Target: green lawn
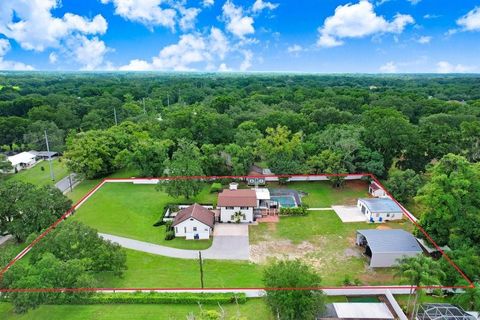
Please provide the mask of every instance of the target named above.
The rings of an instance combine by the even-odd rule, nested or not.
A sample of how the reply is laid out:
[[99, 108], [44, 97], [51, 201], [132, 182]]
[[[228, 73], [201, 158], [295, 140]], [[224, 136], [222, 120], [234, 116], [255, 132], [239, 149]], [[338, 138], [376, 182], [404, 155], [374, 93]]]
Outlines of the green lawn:
[[[169, 203], [185, 203], [185, 199], [180, 198], [176, 199], [169, 196], [164, 191], [157, 191], [155, 185], [136, 185], [129, 183], [107, 183], [82, 205], [73, 218], [95, 228], [101, 232], [130, 238], [173, 247], [187, 249], [204, 249], [210, 247], [212, 239], [196, 241], [179, 238], [169, 241], [165, 241], [165, 226], [153, 227], [154, 223], [158, 221], [165, 205]], [[194, 200], [203, 203], [212, 203], [216, 198], [216, 194], [209, 194], [207, 185]], [[93, 183], [87, 187], [92, 187], [96, 184]]]
[[337, 189], [332, 187], [330, 182], [326, 181], [316, 182], [292, 182], [285, 185], [281, 185], [269, 183], [267, 186], [270, 188], [287, 188], [307, 193], [307, 195], [302, 198], [302, 202], [313, 208], [322, 208], [329, 207], [332, 205], [340, 205], [355, 204], [358, 198], [368, 196], [368, 186], [366, 182], [358, 180], [356, 181], [347, 181], [343, 187]]
[[[28, 182], [40, 186], [49, 185], [53, 185], [60, 180], [68, 175], [68, 169], [67, 169], [64, 161], [60, 162], [58, 158], [53, 160], [53, 169], [55, 180], [53, 181], [51, 180], [49, 163], [48, 161], [43, 161], [39, 163], [30, 169], [22, 170], [15, 174], [12, 174], [7, 177], [7, 180]], [[44, 169], [42, 172], [42, 166]]]
[[[342, 285], [342, 281], [347, 274], [351, 279], [358, 278], [365, 284], [373, 285], [378, 284], [398, 283], [401, 279], [392, 279], [393, 270], [386, 268], [373, 271], [367, 268], [367, 260], [359, 255], [360, 251], [355, 246], [356, 230], [361, 229], [375, 228], [380, 225], [363, 223], [343, 223], [333, 211], [310, 211], [306, 217], [281, 217], [279, 223], [275, 224], [262, 223], [256, 226], [250, 226], [250, 244], [261, 244], [266, 241], [276, 243], [279, 253], [292, 254], [297, 255], [303, 251], [302, 247], [306, 247], [308, 251], [302, 258], [309, 262], [323, 276], [323, 285]], [[406, 222], [393, 222], [382, 224], [382, 227], [400, 228], [411, 230], [412, 224]], [[280, 246], [280, 241], [286, 241], [285, 247]], [[289, 246], [288, 240], [292, 242]]]
[[[201, 288], [200, 277], [199, 264], [198, 260], [180, 259], [149, 254], [132, 250], [125, 249], [127, 256], [127, 265], [128, 269], [121, 279], [110, 274], [100, 274], [98, 277], [101, 287], [123, 288], [127, 287], [136, 288], [171, 288], [175, 287], [186, 288]], [[204, 260], [204, 287], [224, 288], [247, 287], [262, 287], [262, 267], [252, 263], [240, 261]]]
[[[14, 314], [10, 303], [0, 303], [0, 318], [3, 320], [62, 320], [66, 319], [71, 320], [147, 320], [154, 319], [185, 320], [190, 313], [198, 314], [200, 310], [199, 306], [195, 305], [44, 305], [23, 315]], [[265, 303], [260, 299], [250, 299], [244, 304], [238, 305], [230, 304], [221, 306], [229, 318], [239, 313], [247, 319], [269, 320], [273, 318]], [[202, 306], [203, 309], [220, 311], [219, 306]]]

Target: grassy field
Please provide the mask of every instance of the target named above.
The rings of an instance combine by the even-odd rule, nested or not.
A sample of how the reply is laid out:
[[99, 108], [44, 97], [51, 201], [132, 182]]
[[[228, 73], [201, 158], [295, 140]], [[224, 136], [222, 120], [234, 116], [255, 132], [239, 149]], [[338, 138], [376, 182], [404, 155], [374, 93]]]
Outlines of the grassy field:
[[[174, 287], [189, 288], [200, 288], [200, 277], [199, 264], [198, 260], [180, 259], [148, 254], [146, 253], [126, 249], [127, 255], [127, 263], [128, 269], [122, 278], [115, 277], [110, 274], [105, 274], [99, 275], [100, 285], [102, 287], [123, 288], [127, 287], [140, 288], [150, 288], [154, 287], [161, 288], [170, 288]], [[244, 287], [262, 287], [262, 268], [256, 264], [240, 261], [204, 260], [203, 271], [204, 269], [204, 281], [205, 287], [225, 288]]]
[[[164, 240], [165, 234], [165, 226], [153, 227], [154, 223], [158, 221], [165, 205], [169, 203], [185, 203], [186, 199], [180, 198], [176, 199], [169, 196], [164, 191], [158, 191], [154, 185], [136, 185], [128, 183], [107, 183], [99, 190], [78, 210], [73, 218], [97, 229], [101, 232], [168, 246], [185, 249], [204, 249], [211, 246], [211, 240], [191, 241], [179, 238], [169, 241]], [[194, 200], [198, 202], [206, 203], [215, 201], [216, 195], [208, 193], [208, 184]]]
[[[8, 303], [0, 303], [0, 319], [5, 320], [62, 320], [66, 319], [71, 320], [148, 320], [152, 319], [185, 320], [190, 313], [197, 315], [200, 311], [199, 306], [195, 305], [44, 305], [23, 315], [18, 315], [13, 313], [12, 306]], [[236, 305], [230, 304], [221, 306], [227, 315], [227, 319], [239, 313], [247, 319], [269, 320], [273, 319], [265, 303], [260, 299], [249, 299], [246, 304]], [[215, 310], [220, 311], [219, 306], [203, 306], [202, 308], [206, 310]]]
[[293, 182], [283, 185], [269, 183], [268, 188], [284, 188], [297, 190], [308, 194], [302, 198], [302, 202], [312, 208], [322, 208], [329, 207], [332, 205], [344, 205], [355, 204], [358, 198], [368, 196], [368, 186], [366, 182], [357, 180], [358, 181], [347, 181], [343, 187], [336, 189], [332, 187], [330, 182], [326, 181], [314, 182]]
[[[376, 228], [380, 225], [361, 223], [343, 223], [333, 211], [310, 211], [308, 215], [303, 217], [281, 217], [280, 222], [276, 224], [263, 223], [256, 226], [250, 226], [250, 243], [256, 245], [267, 254], [278, 253], [276, 257], [284, 254], [299, 257], [313, 266], [323, 276], [323, 285], [341, 285], [345, 275], [352, 279], [358, 278], [362, 283], [371, 285], [380, 284], [398, 283], [401, 279], [393, 279], [393, 269], [377, 269], [373, 271], [367, 267], [367, 260], [361, 256], [361, 252], [355, 246], [356, 230], [361, 229]], [[399, 228], [412, 230], [412, 223], [406, 222], [391, 222], [382, 224], [382, 227]]]
[[[68, 170], [66, 167], [65, 162], [60, 162], [58, 158], [53, 160], [53, 168], [55, 179], [56, 180], [52, 181], [50, 175], [50, 170], [48, 161], [43, 161], [39, 163], [30, 169], [22, 170], [15, 174], [9, 175], [6, 179], [13, 181], [17, 181], [28, 182], [40, 186], [49, 185], [53, 185], [60, 180], [68, 175]], [[42, 172], [42, 166], [44, 169]]]

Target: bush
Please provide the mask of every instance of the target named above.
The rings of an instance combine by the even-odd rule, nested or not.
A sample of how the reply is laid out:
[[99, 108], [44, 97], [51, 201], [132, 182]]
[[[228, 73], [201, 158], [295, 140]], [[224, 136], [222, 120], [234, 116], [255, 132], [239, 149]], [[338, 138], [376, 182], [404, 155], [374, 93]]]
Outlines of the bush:
[[174, 231], [172, 230], [168, 231], [167, 231], [165, 235], [165, 240], [173, 240], [175, 237]]
[[163, 219], [163, 218], [157, 221], [157, 222], [153, 224], [154, 227], [158, 227], [166, 224], [166, 223]]
[[246, 303], [247, 299], [245, 294], [241, 293], [185, 293], [163, 292], [143, 292], [125, 293], [94, 293], [88, 296], [81, 296], [74, 300], [72, 299], [65, 299], [53, 300], [52, 298], [51, 304], [205, 304], [210, 305], [227, 304], [231, 304], [235, 303], [242, 304]]
[[41, 171], [45, 171], [45, 170], [44, 166], [41, 166], [40, 169]]
[[305, 206], [299, 206], [301, 207], [291, 208], [287, 208], [289, 207], [284, 208], [280, 208], [280, 215], [293, 216], [306, 216], [308, 213], [307, 207]]
[[171, 221], [165, 221], [165, 228], [167, 232], [169, 231], [173, 231], [173, 226], [172, 228], [173, 221], [169, 220]]
[[213, 182], [210, 188], [210, 193], [212, 193], [219, 192], [223, 190], [222, 184], [217, 182], [214, 183]]

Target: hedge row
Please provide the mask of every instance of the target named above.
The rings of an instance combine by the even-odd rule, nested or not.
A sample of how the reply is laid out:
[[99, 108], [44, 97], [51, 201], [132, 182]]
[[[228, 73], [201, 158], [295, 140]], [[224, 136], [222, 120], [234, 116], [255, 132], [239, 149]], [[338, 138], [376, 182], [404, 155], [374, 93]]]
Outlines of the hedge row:
[[293, 208], [283, 207], [285, 208], [280, 208], [280, 215], [293, 216], [304, 216], [308, 214], [308, 211], [306, 206], [301, 206], [299, 207]]
[[[89, 296], [80, 297], [73, 302], [75, 304], [199, 304], [228, 304], [235, 303], [244, 304], [247, 299], [245, 293], [186, 293], [152, 292], [145, 292], [123, 293], [96, 293]], [[63, 304], [63, 301], [60, 298], [60, 301], [51, 304]], [[65, 301], [65, 304], [72, 304], [72, 301]]]

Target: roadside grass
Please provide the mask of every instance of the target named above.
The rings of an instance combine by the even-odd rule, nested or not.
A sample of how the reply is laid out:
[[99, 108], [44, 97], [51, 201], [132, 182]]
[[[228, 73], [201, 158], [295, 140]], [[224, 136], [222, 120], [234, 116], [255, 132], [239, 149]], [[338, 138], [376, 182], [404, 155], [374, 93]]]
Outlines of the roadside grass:
[[[127, 265], [128, 269], [121, 278], [116, 277], [109, 273], [98, 274], [99, 283], [101, 287], [116, 288], [201, 288], [199, 261], [196, 259], [181, 259], [149, 254], [132, 250], [126, 249], [127, 257]], [[257, 287], [262, 287], [262, 267], [252, 263], [241, 261], [213, 260], [203, 260], [204, 282], [205, 287], [216, 288]]]
[[359, 198], [368, 196], [368, 184], [364, 181], [357, 180], [355, 181], [346, 181], [344, 186], [337, 189], [332, 187], [329, 181], [294, 182], [287, 183], [285, 186], [277, 183], [268, 183], [267, 188], [285, 188], [307, 193], [307, 195], [302, 198], [302, 202], [312, 208], [322, 208], [329, 207], [332, 205], [351, 205], [356, 204], [357, 199]]
[[[199, 306], [195, 305], [171, 305], [167, 304], [153, 305], [49, 305], [44, 305], [25, 314], [18, 315], [13, 313], [13, 306], [9, 303], [0, 302], [0, 318], [4, 320], [62, 320], [66, 319], [73, 320], [128, 320], [132, 319], [139, 320], [161, 319], [178, 320], [185, 320], [190, 313], [197, 316], [201, 312]], [[262, 299], [249, 299], [247, 303], [238, 305], [232, 304], [222, 305], [221, 307], [213, 305], [204, 305], [201, 309], [208, 310], [215, 310], [219, 311], [224, 310], [228, 319], [237, 315], [238, 313], [247, 319], [270, 320], [274, 318], [271, 315], [270, 311]]]
[[[156, 227], [152, 225], [159, 220], [165, 206], [169, 203], [185, 203], [187, 199], [170, 197], [163, 191], [158, 191], [154, 185], [135, 185], [131, 183], [107, 183], [100, 189], [80, 207], [72, 218], [82, 222], [96, 229], [100, 232], [177, 248], [186, 249], [205, 249], [211, 246], [212, 239], [195, 241], [178, 238], [168, 241], [164, 239], [165, 235], [165, 226]], [[193, 201], [203, 203], [212, 203], [215, 199], [217, 194], [210, 194], [207, 184], [202, 191]]]
[[[367, 264], [367, 259], [362, 256], [360, 249], [355, 246], [356, 229], [371, 229], [379, 227], [400, 228], [409, 231], [414, 227], [407, 221], [386, 223], [381, 225], [364, 223], [343, 223], [338, 217], [334, 211], [309, 211], [308, 216], [292, 217], [281, 217], [279, 223], [274, 224], [264, 223], [254, 226], [250, 226], [250, 244], [260, 244], [265, 241], [273, 243], [288, 239], [293, 245], [299, 246], [298, 251], [306, 242], [314, 247], [303, 258], [317, 270], [322, 277], [322, 285], [343, 285], [343, 281], [346, 276], [351, 280], [358, 279], [364, 284], [370, 285], [399, 283], [401, 279], [393, 278], [394, 268], [385, 268], [372, 270]], [[283, 250], [279, 247], [279, 253]], [[292, 252], [297, 255], [300, 252]]]
[[[45, 160], [38, 163], [33, 167], [25, 170], [22, 170], [15, 174], [8, 175], [6, 179], [12, 181], [17, 181], [28, 182], [34, 184], [38, 186], [53, 185], [69, 174], [69, 173], [64, 161], [60, 162], [58, 158], [55, 158], [52, 163], [55, 179], [56, 180], [52, 181], [50, 175], [49, 161]], [[44, 170], [40, 170], [43, 166]]]

